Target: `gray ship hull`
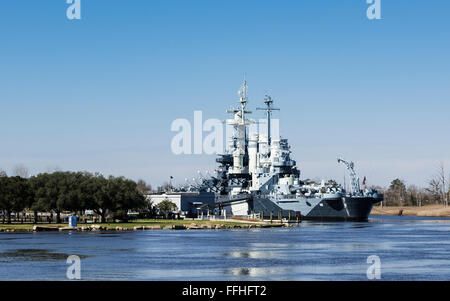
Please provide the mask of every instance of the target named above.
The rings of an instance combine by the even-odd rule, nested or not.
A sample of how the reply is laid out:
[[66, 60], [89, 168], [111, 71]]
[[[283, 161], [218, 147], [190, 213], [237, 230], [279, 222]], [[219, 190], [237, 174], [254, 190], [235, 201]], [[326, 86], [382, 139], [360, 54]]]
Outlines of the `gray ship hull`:
[[367, 221], [373, 206], [380, 200], [370, 197], [360, 197], [352, 196], [333, 199], [315, 198], [308, 198], [304, 197], [285, 199], [253, 198], [250, 205], [251, 209], [254, 213], [258, 213], [262, 214], [267, 218], [271, 214], [274, 219], [278, 218], [280, 215], [284, 218], [290, 217], [295, 218], [297, 217], [302, 220], [357, 221]]

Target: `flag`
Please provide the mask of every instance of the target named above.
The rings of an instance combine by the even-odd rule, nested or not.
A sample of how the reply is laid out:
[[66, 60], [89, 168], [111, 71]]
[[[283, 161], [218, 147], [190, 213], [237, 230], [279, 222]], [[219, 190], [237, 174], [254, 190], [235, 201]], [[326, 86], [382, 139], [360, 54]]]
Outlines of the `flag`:
[[364, 177], [363, 182], [363, 183], [361, 184], [366, 185], [366, 177]]
[[170, 179], [173, 179], [173, 176], [170, 176]]

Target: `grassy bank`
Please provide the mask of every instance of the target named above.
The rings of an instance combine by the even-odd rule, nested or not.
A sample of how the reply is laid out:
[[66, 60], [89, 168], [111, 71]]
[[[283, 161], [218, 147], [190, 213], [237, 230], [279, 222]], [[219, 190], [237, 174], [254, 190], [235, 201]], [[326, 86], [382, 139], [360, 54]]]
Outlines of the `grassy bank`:
[[[243, 228], [269, 226], [280, 226], [280, 224], [268, 224], [263, 222], [235, 221], [209, 221], [193, 220], [189, 219], [185, 220], [180, 220], [150, 219], [148, 220], [139, 220], [126, 223], [99, 223], [91, 224], [93, 223], [86, 224], [82, 223], [77, 225], [79, 230], [88, 228], [94, 225], [100, 226], [102, 230], [135, 230], [136, 228], [141, 229], [158, 229], [158, 227], [161, 229], [173, 227], [182, 227], [194, 229], [197, 228], [208, 229], [212, 229], [219, 227], [223, 229], [230, 228]], [[0, 231], [2, 232], [14, 230], [15, 231], [32, 231], [35, 224], [0, 224]], [[40, 223], [36, 226], [42, 227], [63, 228], [68, 227], [68, 223], [62, 224], [48, 224]]]
[[450, 217], [450, 206], [447, 207], [442, 205], [427, 205], [422, 207], [414, 206], [384, 206], [382, 207], [378, 206], [374, 206], [372, 210], [371, 214], [376, 215], [399, 215], [399, 213], [402, 209], [402, 215], [407, 216], [435, 217]]

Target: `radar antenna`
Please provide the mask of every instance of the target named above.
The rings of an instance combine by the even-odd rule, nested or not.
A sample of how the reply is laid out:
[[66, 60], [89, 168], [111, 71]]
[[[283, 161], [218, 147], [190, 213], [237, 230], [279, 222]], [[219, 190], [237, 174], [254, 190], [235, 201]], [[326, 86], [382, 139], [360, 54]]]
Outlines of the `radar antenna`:
[[361, 193], [360, 184], [360, 180], [356, 173], [354, 169], [354, 162], [349, 162], [341, 158], [338, 158], [338, 163], [343, 163], [347, 168], [350, 174], [352, 191], [352, 194], [359, 194]]
[[240, 113], [240, 117], [242, 125], [246, 125], [247, 123], [245, 118], [245, 114], [249, 114], [253, 113], [251, 111], [245, 110], [248, 100], [248, 95], [247, 97], [248, 92], [248, 88], [245, 73], [243, 83], [240, 89], [238, 90], [239, 100], [241, 107], [240, 109], [233, 109], [227, 110], [227, 113], [231, 113], [233, 114]]
[[268, 134], [267, 132], [268, 138], [268, 144], [270, 147], [271, 143], [271, 119], [272, 111], [277, 111], [281, 110], [279, 108], [275, 108], [272, 106], [273, 102], [271, 96], [267, 95], [265, 95], [264, 103], [266, 104], [266, 108], [257, 108], [257, 110], [261, 110], [266, 111], [267, 115], [267, 124]]
[[247, 103], [248, 97], [247, 99], [248, 88], [246, 79], [246, 75], [244, 73], [244, 78], [242, 86], [239, 90], [238, 93], [240, 98], [240, 102], [242, 107], [242, 110], [246, 110], [245, 109]]

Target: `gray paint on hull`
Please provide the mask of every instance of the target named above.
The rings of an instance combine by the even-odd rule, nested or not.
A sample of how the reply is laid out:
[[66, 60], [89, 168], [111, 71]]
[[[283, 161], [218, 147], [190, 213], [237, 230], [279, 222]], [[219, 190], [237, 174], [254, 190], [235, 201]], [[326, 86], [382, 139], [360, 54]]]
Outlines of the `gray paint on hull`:
[[291, 217], [295, 217], [299, 211], [302, 219], [327, 220], [339, 220], [366, 221], [372, 209], [374, 203], [373, 198], [365, 197], [346, 197], [341, 199], [329, 200], [324, 200], [320, 198], [306, 198], [286, 199], [274, 201], [268, 198], [254, 198], [250, 207], [255, 213], [264, 212], [264, 216], [268, 217], [271, 211], [275, 217], [278, 216], [279, 212], [282, 212], [283, 217], [288, 217], [290, 212]]

